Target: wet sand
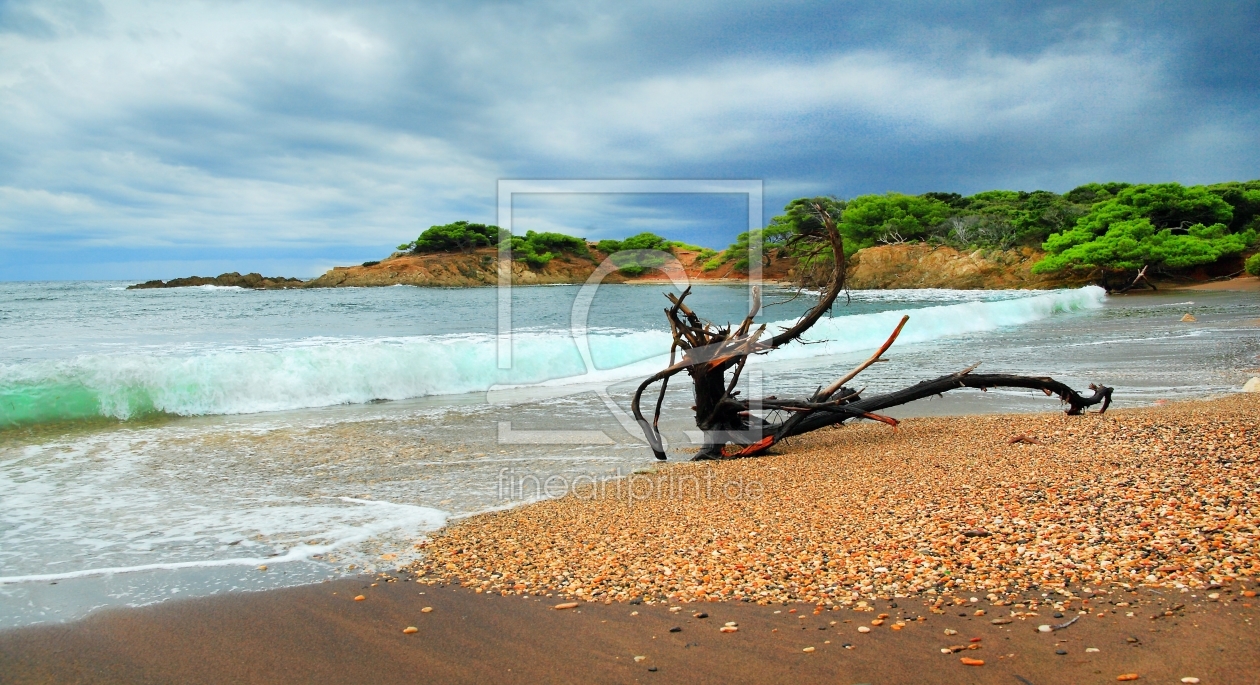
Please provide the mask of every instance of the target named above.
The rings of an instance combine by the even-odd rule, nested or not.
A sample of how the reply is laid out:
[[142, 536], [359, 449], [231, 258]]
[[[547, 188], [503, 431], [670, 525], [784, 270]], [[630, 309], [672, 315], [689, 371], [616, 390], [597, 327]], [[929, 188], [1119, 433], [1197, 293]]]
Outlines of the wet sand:
[[[366, 580], [349, 580], [299, 588], [175, 602], [140, 609], [112, 610], [66, 626], [36, 627], [0, 633], [0, 681], [7, 683], [81, 682], [90, 683], [293, 683], [541, 683], [732, 683], [1025, 683], [1114, 682], [1119, 675], [1137, 673], [1141, 682], [1172, 683], [1193, 676], [1205, 683], [1249, 683], [1260, 673], [1259, 632], [1253, 624], [1260, 611], [1233, 586], [1220, 590], [1222, 602], [1146, 590], [1109, 596], [1108, 601], [1143, 601], [1134, 618], [1110, 604], [1055, 633], [1038, 633], [1035, 625], [1059, 620], [1031, 617], [998, 627], [966, 610], [933, 615], [922, 600], [875, 601], [876, 612], [924, 619], [894, 631], [886, 624], [863, 634], [856, 630], [878, 614], [842, 610], [814, 613], [809, 606], [719, 602], [687, 605], [672, 613], [669, 604], [590, 603], [571, 610], [553, 610], [554, 598], [478, 594], [463, 588], [425, 586], [410, 582], [381, 582], [373, 589]], [[940, 649], [974, 644], [980, 647], [946, 655]], [[736, 633], [718, 632], [727, 621], [739, 623]], [[984, 666], [963, 666], [962, 657], [984, 660]], [[1159, 610], [1186, 604], [1167, 618]], [[413, 635], [401, 632], [407, 625], [419, 628]]]

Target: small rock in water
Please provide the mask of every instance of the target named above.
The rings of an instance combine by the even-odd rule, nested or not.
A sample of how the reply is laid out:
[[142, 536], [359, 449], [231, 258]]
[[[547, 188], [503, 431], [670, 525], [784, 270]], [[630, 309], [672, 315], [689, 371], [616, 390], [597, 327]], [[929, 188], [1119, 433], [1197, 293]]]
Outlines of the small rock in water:
[[264, 572], [268, 570], [268, 566], [264, 565], [260, 565], [259, 567], [258, 565], [258, 570]]
[[1186, 312], [1180, 320], [1183, 322], [1195, 322], [1198, 320], [1191, 314]]
[[418, 632], [418, 628], [413, 626], [409, 626], [405, 628], [401, 631], [405, 634], [413, 634]]

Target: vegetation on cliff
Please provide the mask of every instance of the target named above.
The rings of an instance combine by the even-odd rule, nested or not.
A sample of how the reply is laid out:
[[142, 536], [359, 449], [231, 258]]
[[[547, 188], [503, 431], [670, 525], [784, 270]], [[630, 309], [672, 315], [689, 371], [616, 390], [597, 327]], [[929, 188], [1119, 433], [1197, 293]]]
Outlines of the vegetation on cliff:
[[819, 206], [840, 217], [837, 223], [848, 256], [868, 247], [909, 243], [948, 246], [961, 251], [1001, 251], [1038, 246], [1048, 254], [1033, 267], [1033, 272], [1074, 278], [1093, 273], [1106, 282], [1109, 276], [1130, 275], [1148, 268], [1152, 273], [1172, 274], [1234, 258], [1255, 244], [1260, 230], [1260, 180], [1199, 186], [1164, 184], [1090, 183], [1061, 195], [1047, 191], [988, 191], [965, 197], [955, 193], [933, 192], [915, 196], [892, 192], [880, 195], [865, 195], [846, 200], [830, 197], [795, 199], [762, 230], [741, 233], [731, 247], [704, 265], [710, 270], [732, 261], [736, 270], [747, 271], [753, 246], [759, 243], [766, 263], [775, 258], [798, 259], [802, 274], [828, 268], [833, 256], [815, 241], [802, 240], [816, 235], [822, 225], [817, 216]]

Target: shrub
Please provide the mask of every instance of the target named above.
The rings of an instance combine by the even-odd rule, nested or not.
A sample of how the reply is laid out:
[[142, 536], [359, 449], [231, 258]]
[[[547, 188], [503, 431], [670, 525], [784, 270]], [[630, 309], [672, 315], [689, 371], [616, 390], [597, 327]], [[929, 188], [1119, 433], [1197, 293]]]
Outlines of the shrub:
[[371, 261], [366, 261], [362, 263], [362, 267], [367, 267], [374, 266], [380, 264], [380, 260], [375, 260]]
[[1245, 263], [1245, 269], [1248, 274], [1255, 276], [1260, 276], [1260, 253], [1256, 253], [1247, 259]]

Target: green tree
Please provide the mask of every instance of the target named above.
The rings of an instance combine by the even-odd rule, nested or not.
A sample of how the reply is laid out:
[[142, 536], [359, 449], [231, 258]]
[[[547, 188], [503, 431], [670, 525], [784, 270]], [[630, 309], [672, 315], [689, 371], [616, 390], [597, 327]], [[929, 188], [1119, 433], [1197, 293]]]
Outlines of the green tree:
[[590, 254], [585, 239], [553, 232], [541, 232], [527, 231], [525, 235], [513, 237], [511, 243], [514, 258], [536, 268], [543, 267], [559, 254], [564, 253], [583, 255]]
[[[1233, 217], [1233, 208], [1219, 196], [1200, 186], [1186, 187], [1176, 183], [1127, 186], [1121, 189], [1115, 196], [1097, 203], [1069, 229], [1049, 236], [1042, 246], [1050, 255], [1034, 266], [1034, 272], [1043, 273], [1072, 268], [1099, 268], [1121, 271], [1139, 267], [1122, 266], [1131, 262], [1129, 257], [1120, 258], [1121, 253], [1130, 255], [1147, 254], [1153, 258], [1149, 265], [1175, 269], [1183, 261], [1201, 259], [1190, 255], [1206, 255], [1234, 245], [1237, 240], [1226, 240]], [[1154, 258], [1163, 252], [1152, 252], [1156, 243], [1162, 245], [1173, 237], [1188, 237], [1167, 243], [1168, 249], [1184, 251], [1182, 257]], [[1123, 247], [1125, 240], [1139, 240], [1149, 243], [1140, 249]], [[1217, 247], [1201, 245], [1195, 241], [1195, 237]], [[1221, 229], [1222, 236], [1212, 238], [1217, 227]], [[1216, 256], [1235, 253], [1240, 250], [1221, 252]], [[1114, 225], [1119, 229], [1106, 240]], [[1114, 256], [1109, 260], [1101, 257], [1109, 254]]]
[[501, 238], [508, 236], [508, 232], [496, 226], [462, 221], [458, 221], [450, 224], [433, 226], [423, 232], [415, 242], [398, 247], [401, 249], [409, 248], [418, 253], [444, 252], [459, 251], [464, 252], [478, 247], [496, 245]]
[[1081, 269], [1101, 269], [1114, 272], [1132, 272], [1147, 266], [1157, 269], [1182, 269], [1212, 263], [1224, 256], [1242, 252], [1257, 237], [1253, 230], [1231, 234], [1224, 223], [1210, 225], [1196, 224], [1176, 233], [1167, 228], [1159, 229], [1146, 217], [1112, 222], [1105, 234], [1092, 240], [1074, 245], [1056, 254], [1050, 255], [1033, 267], [1033, 272], [1044, 273], [1072, 268]]
[[931, 228], [940, 224], [952, 214], [950, 205], [937, 199], [890, 192], [884, 195], [865, 195], [854, 198], [846, 203], [839, 226], [844, 241], [847, 255], [882, 242], [917, 240], [928, 237]]

